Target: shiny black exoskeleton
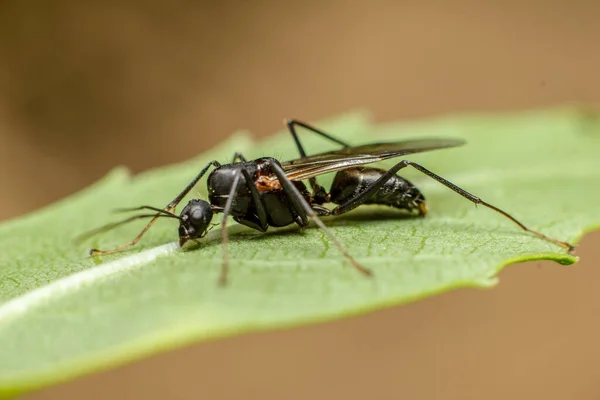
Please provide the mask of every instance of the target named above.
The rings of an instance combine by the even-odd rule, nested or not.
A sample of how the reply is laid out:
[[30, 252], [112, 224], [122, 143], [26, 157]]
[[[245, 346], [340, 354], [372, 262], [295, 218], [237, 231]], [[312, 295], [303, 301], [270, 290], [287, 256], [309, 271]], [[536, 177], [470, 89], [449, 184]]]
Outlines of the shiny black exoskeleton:
[[[298, 198], [298, 193], [305, 202], [310, 202], [312, 198], [305, 185], [301, 182], [289, 182], [296, 192], [290, 197], [290, 190], [283, 188], [288, 182], [282, 185], [277, 177], [283, 173], [279, 162], [272, 158], [262, 158], [252, 161], [246, 161], [239, 154], [235, 156], [245, 161], [222, 165], [213, 162], [217, 166], [207, 177], [208, 201], [193, 198], [180, 213], [179, 242], [181, 246], [189, 240], [194, 240], [205, 236], [211, 223], [214, 213], [223, 213], [227, 216], [231, 215], [237, 222], [265, 233], [269, 226], [281, 227], [296, 223], [303, 227], [307, 226], [309, 216]], [[274, 173], [274, 167], [278, 172]]]
[[[181, 212], [179, 234], [181, 246], [186, 241], [204, 237], [215, 213], [223, 213], [226, 209], [228, 199], [232, 196], [230, 209], [227, 214], [232, 216], [236, 222], [263, 232], [267, 231], [269, 226], [282, 227], [295, 223], [302, 227], [308, 225], [307, 213], [297, 209], [290, 197], [291, 193], [285, 191], [275, 175], [271, 166], [280, 162], [272, 158], [263, 158], [252, 161], [247, 161], [219, 166], [213, 170], [207, 178], [208, 200], [192, 199]], [[425, 199], [421, 192], [409, 181], [397, 175], [385, 180], [372, 195], [359, 201], [355, 201], [358, 195], [376, 183], [388, 171], [376, 168], [355, 167], [337, 172], [328, 195], [320, 186], [321, 198], [316, 198], [309, 193], [305, 184], [299, 181], [291, 181], [305, 202], [319, 215], [340, 215], [362, 204], [378, 204], [410, 211], [416, 210], [421, 216], [425, 215]], [[328, 201], [340, 206], [331, 210], [321, 206]]]
[[[397, 175], [393, 175], [390, 179], [385, 181], [373, 195], [365, 199], [361, 204], [371, 204], [384, 205], [408, 211], [418, 211], [419, 215], [424, 216], [426, 213], [425, 202], [425, 198], [421, 192], [409, 181]], [[387, 171], [382, 169], [367, 167], [356, 167], [345, 170], [339, 171], [334, 178], [329, 194], [331, 202], [339, 205], [347, 203], [369, 187], [377, 182]]]
[[[225, 208], [227, 199], [231, 190], [236, 171], [242, 169], [248, 173], [240, 176], [235, 192], [232, 206], [230, 213], [236, 222], [264, 232], [269, 226], [278, 227], [286, 226], [295, 222], [302, 226], [306, 225], [296, 211], [285, 192], [282, 188], [270, 167], [271, 163], [279, 163], [274, 158], [261, 158], [254, 161], [245, 162], [223, 165], [213, 170], [207, 179], [208, 197], [210, 203], [215, 211], [222, 212]], [[311, 202], [311, 196], [303, 182], [292, 182], [306, 201]], [[260, 214], [258, 202], [262, 203], [262, 207], [266, 212], [263, 218]], [[251, 181], [247, 182], [245, 176], [251, 176]], [[253, 194], [253, 188], [258, 189]]]
[[214, 214], [211, 205], [204, 200], [196, 199], [191, 199], [188, 203], [182, 210], [180, 214], [180, 224], [178, 229], [179, 241], [181, 247], [186, 241], [202, 237], [206, 235]]

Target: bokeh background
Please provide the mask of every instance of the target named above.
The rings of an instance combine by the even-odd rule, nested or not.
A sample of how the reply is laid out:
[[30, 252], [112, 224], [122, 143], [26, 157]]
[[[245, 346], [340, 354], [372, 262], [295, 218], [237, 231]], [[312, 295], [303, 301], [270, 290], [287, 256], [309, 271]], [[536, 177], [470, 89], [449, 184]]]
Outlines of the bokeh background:
[[[87, 186], [116, 165], [126, 165], [135, 172], [188, 158], [213, 146], [239, 128], [248, 128], [261, 138], [281, 129], [283, 116], [313, 121], [350, 109], [368, 107], [379, 121], [475, 110], [514, 110], [568, 103], [600, 104], [600, 3], [594, 0], [462, 1], [262, 1], [240, 2], [178, 1], [34, 2], [3, 0], [0, 11], [0, 220], [32, 211]], [[27, 395], [25, 399], [195, 399], [199, 398], [322, 399], [427, 399], [504, 398], [600, 399], [600, 270], [600, 234], [590, 234], [578, 249], [582, 260], [574, 269], [540, 261], [509, 267], [500, 274], [501, 284], [492, 291], [461, 290], [409, 305], [341, 321], [285, 331], [254, 334], [194, 346]]]

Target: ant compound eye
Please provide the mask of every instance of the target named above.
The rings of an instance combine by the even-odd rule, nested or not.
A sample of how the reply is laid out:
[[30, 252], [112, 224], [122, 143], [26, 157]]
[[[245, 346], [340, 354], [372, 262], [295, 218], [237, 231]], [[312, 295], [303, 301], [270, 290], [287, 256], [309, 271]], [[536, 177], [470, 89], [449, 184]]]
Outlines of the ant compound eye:
[[192, 206], [189, 213], [191, 222], [196, 224], [201, 223], [204, 225], [208, 225], [208, 223], [212, 220], [213, 214], [212, 208], [211, 208], [210, 204], [205, 201], [199, 200]]
[[205, 212], [202, 208], [198, 207], [191, 211], [190, 218], [193, 222], [197, 222], [201, 221], [206, 218]]

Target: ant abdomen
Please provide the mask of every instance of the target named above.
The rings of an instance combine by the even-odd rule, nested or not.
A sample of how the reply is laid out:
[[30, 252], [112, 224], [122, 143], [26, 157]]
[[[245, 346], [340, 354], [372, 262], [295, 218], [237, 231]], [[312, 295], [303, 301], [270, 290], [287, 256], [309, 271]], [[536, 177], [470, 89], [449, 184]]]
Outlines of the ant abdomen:
[[[417, 210], [420, 214], [424, 214], [425, 207], [424, 206], [425, 198], [420, 191], [409, 181], [397, 175], [394, 175], [384, 183], [375, 193], [365, 200], [363, 204], [376, 204], [390, 206], [396, 208], [410, 211]], [[333, 181], [330, 192], [330, 201], [336, 204], [341, 205], [352, 199], [372, 185], [388, 171], [370, 167], [355, 167], [344, 170], [338, 172]]]

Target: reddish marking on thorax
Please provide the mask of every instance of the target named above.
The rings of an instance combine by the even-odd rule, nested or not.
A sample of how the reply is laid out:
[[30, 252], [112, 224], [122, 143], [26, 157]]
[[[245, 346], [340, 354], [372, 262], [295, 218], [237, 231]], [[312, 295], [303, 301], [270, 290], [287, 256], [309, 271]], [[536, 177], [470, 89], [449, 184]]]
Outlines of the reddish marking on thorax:
[[269, 175], [265, 174], [266, 175], [259, 175], [255, 182], [257, 188], [259, 192], [266, 192], [273, 191], [282, 190], [281, 185], [277, 178], [273, 175]]

